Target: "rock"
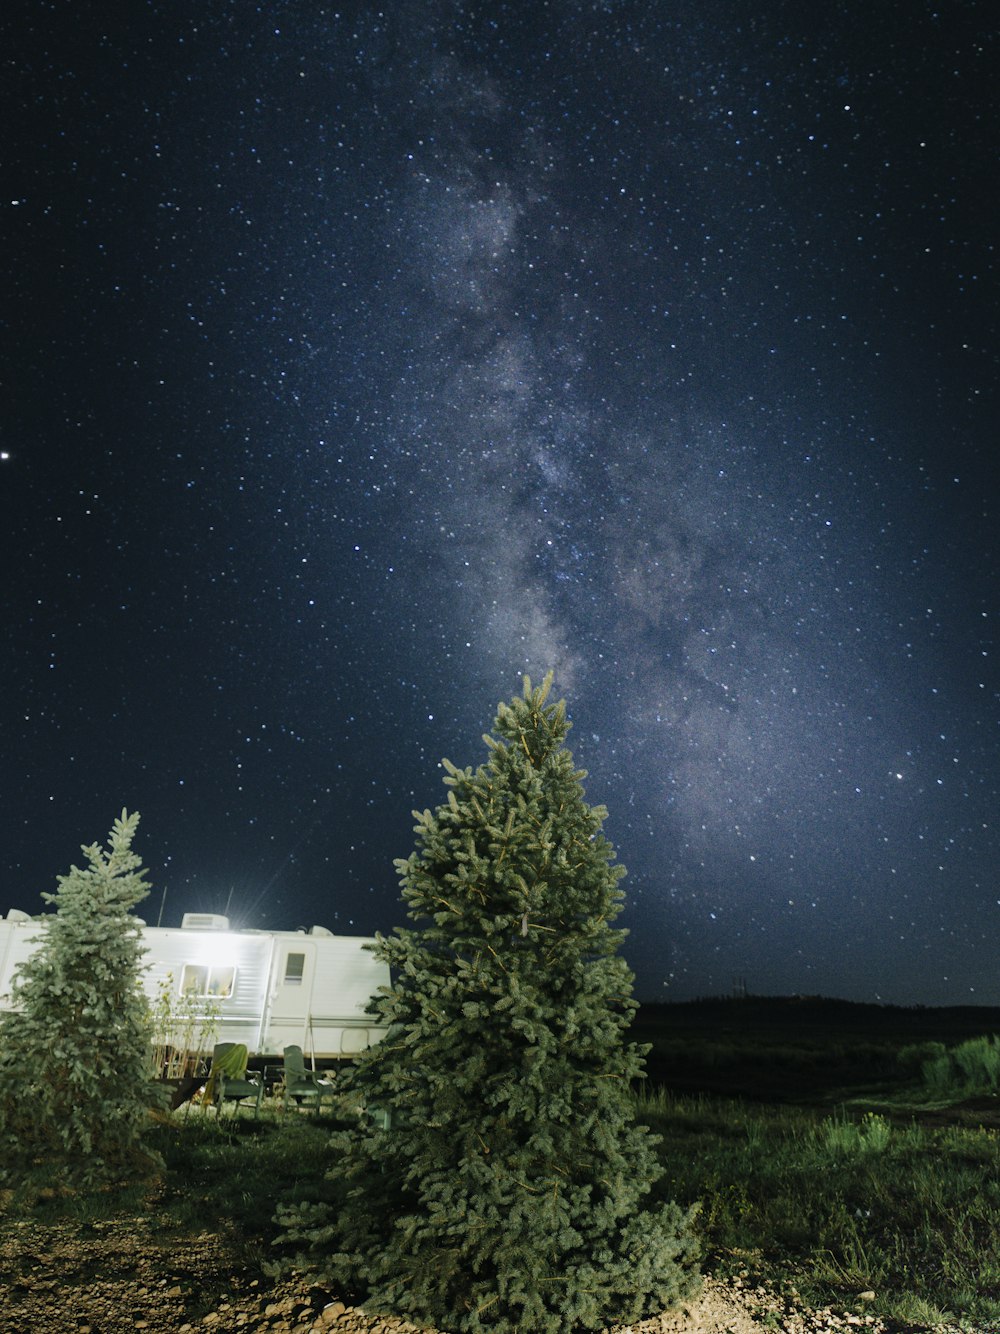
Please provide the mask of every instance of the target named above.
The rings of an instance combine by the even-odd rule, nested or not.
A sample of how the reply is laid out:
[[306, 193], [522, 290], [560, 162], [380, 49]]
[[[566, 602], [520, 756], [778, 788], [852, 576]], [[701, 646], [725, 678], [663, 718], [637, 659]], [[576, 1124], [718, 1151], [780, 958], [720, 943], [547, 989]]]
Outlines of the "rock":
[[[119, 1217], [88, 1229], [71, 1223], [47, 1224], [10, 1220], [0, 1234], [0, 1332], [52, 1334], [71, 1327], [75, 1334], [303, 1334], [436, 1334], [405, 1319], [369, 1314], [326, 1287], [304, 1279], [271, 1281], [241, 1267], [241, 1259], [227, 1235], [180, 1236], [157, 1231], [146, 1217]], [[885, 1323], [869, 1313], [850, 1318], [805, 1308], [791, 1285], [778, 1290], [762, 1286], [745, 1271], [737, 1284], [705, 1277], [701, 1294], [679, 1309], [651, 1315], [605, 1334], [762, 1334], [762, 1326], [781, 1334], [885, 1334]], [[875, 1292], [860, 1293], [858, 1305], [875, 1300]]]

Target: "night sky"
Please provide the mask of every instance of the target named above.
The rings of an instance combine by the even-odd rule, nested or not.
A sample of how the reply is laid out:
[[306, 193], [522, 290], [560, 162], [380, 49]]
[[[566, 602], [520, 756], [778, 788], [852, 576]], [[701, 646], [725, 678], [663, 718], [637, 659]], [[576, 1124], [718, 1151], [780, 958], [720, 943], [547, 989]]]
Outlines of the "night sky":
[[413, 850], [412, 811], [443, 800], [441, 758], [478, 765], [497, 705], [552, 668], [575, 725], [569, 741], [627, 875], [626, 952], [645, 1000], [750, 992], [931, 1004], [1000, 1004], [1000, 677], [998, 669], [997, 9], [976, 1], [851, 0], [835, 5], [725, 0], [389, 0], [376, 4], [186, 0], [108, 4], [37, 0], [4, 8], [2, 265], [4, 270], [0, 509], [5, 574], [0, 725], [3, 807], [0, 907], [30, 910], [125, 805], [143, 814], [137, 844], [155, 885], [144, 916], [175, 926], [184, 910], [226, 911], [237, 925], [369, 933], [404, 922], [393, 859]]

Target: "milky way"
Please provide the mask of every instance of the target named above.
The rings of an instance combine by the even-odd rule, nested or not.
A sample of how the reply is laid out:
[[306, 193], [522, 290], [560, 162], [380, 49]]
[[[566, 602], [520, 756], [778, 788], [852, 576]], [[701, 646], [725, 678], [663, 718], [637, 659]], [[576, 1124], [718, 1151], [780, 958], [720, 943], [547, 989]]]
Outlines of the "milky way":
[[753, 19], [735, 3], [569, 3], [230, 4], [143, 5], [126, 27], [40, 13], [10, 21], [15, 157], [2, 219], [16, 318], [8, 327], [11, 386], [0, 468], [10, 592], [3, 703], [7, 906], [28, 908], [125, 804], [142, 812], [141, 842], [156, 887], [146, 915], [225, 907], [245, 924], [386, 931], [402, 919], [392, 861], [412, 847], [411, 810], [442, 799], [440, 757], [477, 764], [497, 702], [553, 668], [575, 724], [571, 744], [627, 871], [627, 952], [644, 998], [725, 993], [733, 986], [900, 1002], [1000, 1004], [995, 970], [998, 750], [996, 490], [995, 31], [985, 5], [847, 5], [817, 16], [780, 2]]

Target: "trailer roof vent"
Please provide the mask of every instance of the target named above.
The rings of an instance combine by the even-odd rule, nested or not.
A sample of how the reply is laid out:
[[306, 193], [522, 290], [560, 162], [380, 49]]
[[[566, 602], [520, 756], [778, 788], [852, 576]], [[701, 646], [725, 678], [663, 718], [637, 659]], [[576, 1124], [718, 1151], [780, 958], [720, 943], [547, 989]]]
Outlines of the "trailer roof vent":
[[320, 925], [313, 925], [310, 929], [309, 935], [324, 937], [332, 937], [334, 933], [325, 927]]
[[181, 929], [198, 930], [228, 930], [230, 925], [228, 917], [219, 914], [205, 913], [185, 913], [182, 918]]

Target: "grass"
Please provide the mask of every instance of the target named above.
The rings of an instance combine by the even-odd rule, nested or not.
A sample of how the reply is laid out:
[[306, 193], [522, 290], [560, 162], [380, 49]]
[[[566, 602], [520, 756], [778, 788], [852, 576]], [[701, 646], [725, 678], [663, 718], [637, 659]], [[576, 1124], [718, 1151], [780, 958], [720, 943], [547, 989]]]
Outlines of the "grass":
[[1000, 1054], [982, 1034], [988, 1027], [1000, 1032], [1000, 1012], [973, 1007], [941, 1010], [904, 1009], [809, 998], [749, 998], [641, 1006], [631, 1029], [635, 1041], [653, 1044], [646, 1063], [650, 1081], [683, 1092], [712, 1092], [774, 1103], [838, 1102], [850, 1097], [904, 1090], [921, 1078], [921, 1067], [948, 1052], [950, 1059], [939, 1068], [951, 1088], [951, 1071], [1000, 1069]]
[[326, 1146], [331, 1132], [340, 1123], [331, 1118], [267, 1110], [257, 1119], [228, 1111], [222, 1116], [188, 1106], [156, 1123], [147, 1142], [163, 1159], [164, 1171], [156, 1181], [89, 1193], [54, 1189], [47, 1174], [39, 1173], [5, 1194], [0, 1202], [0, 1225], [30, 1216], [44, 1223], [71, 1221], [86, 1223], [135, 1214], [155, 1217], [158, 1232], [194, 1235], [206, 1230], [226, 1234], [244, 1263], [259, 1270], [270, 1255], [270, 1242], [277, 1230], [273, 1217], [277, 1200], [314, 1200], [327, 1197], [333, 1188], [323, 1179], [329, 1164]]
[[159, 1129], [157, 1147], [166, 1161], [166, 1225], [177, 1228], [234, 1228], [238, 1240], [256, 1253], [275, 1231], [273, 1220], [276, 1199], [288, 1197], [296, 1200], [319, 1199], [327, 1188], [323, 1178], [328, 1165], [326, 1147], [333, 1122], [294, 1114], [285, 1118], [262, 1116], [259, 1120], [227, 1114], [220, 1118], [197, 1113]]
[[[673, 1096], [660, 1089], [637, 1097], [637, 1117], [659, 1135], [664, 1177], [653, 1187], [653, 1198], [702, 1203], [699, 1225], [707, 1267], [713, 1272], [795, 1289], [807, 1304], [878, 1314], [901, 1323], [929, 1325], [948, 1319], [1000, 1321], [1000, 1132], [895, 1120], [877, 1111], [855, 1116], [839, 1111], [764, 1105], [707, 1096]], [[245, 1264], [259, 1272], [271, 1256], [276, 1201], [328, 1199], [337, 1186], [324, 1180], [331, 1120], [306, 1116], [218, 1117], [191, 1110], [157, 1126], [153, 1142], [165, 1161], [165, 1175], [154, 1189], [70, 1196], [26, 1188], [0, 1212], [0, 1222], [31, 1214], [41, 1221], [90, 1220], [155, 1209], [159, 1230], [181, 1234], [226, 1233]]]
[[[768, 1031], [756, 1013], [753, 1042], [733, 1033], [730, 1011], [716, 1043], [696, 1039], [703, 1047], [700, 1065], [688, 1044], [687, 1074], [711, 1071], [714, 1093], [681, 1094], [654, 1087], [636, 1096], [637, 1117], [662, 1138], [658, 1151], [665, 1171], [651, 1197], [702, 1204], [698, 1225], [709, 1271], [795, 1289], [807, 1304], [881, 1315], [892, 1322], [926, 1326], [948, 1320], [996, 1325], [1000, 1318], [1000, 1046], [992, 1039], [941, 1031], [922, 1041], [916, 1017], [890, 1036], [877, 1033], [867, 1019], [858, 1035], [818, 1028], [812, 1033]], [[226, 1234], [247, 1266], [260, 1271], [273, 1254], [276, 1204], [336, 1198], [339, 1183], [325, 1181], [332, 1118], [290, 1114], [268, 1104], [259, 1119], [185, 1109], [156, 1125], [152, 1144], [166, 1165], [155, 1187], [86, 1196], [55, 1193], [36, 1180], [0, 1202], [0, 1229], [19, 1218], [87, 1221], [132, 1213], [155, 1214], [158, 1228], [192, 1236], [208, 1230]], [[662, 1038], [650, 1064], [684, 1060], [684, 1034], [673, 1031]], [[728, 1093], [736, 1069], [742, 1096]], [[831, 1059], [819, 1059], [825, 1043]]]
[[710, 1267], [720, 1273], [745, 1273], [796, 1289], [810, 1305], [838, 1304], [905, 1322], [936, 1323], [949, 1316], [980, 1320], [1000, 1320], [1000, 1136], [994, 1131], [894, 1123], [878, 1112], [856, 1117], [801, 1108], [759, 1106], [733, 1100], [675, 1097], [660, 1091], [638, 1097], [638, 1117], [663, 1138], [659, 1149], [666, 1173], [655, 1193], [681, 1202], [703, 1201], [699, 1225]]

